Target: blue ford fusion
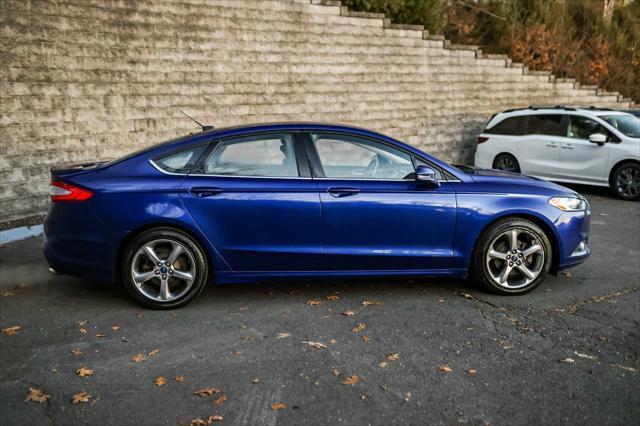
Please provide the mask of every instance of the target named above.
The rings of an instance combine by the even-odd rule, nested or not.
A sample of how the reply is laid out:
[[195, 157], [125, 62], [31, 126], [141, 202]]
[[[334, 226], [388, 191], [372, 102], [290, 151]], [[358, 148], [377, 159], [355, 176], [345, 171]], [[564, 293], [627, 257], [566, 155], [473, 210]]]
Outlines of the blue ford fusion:
[[52, 201], [45, 225], [44, 254], [51, 268], [61, 273], [122, 282], [135, 301], [152, 308], [174, 308], [194, 300], [208, 282], [227, 283], [290, 277], [329, 276], [468, 276], [488, 290], [500, 294], [522, 294], [536, 287], [546, 275], [583, 262], [589, 255], [590, 204], [580, 195], [556, 184], [512, 173], [452, 166], [410, 146], [372, 131], [340, 125], [288, 123], [214, 129], [160, 144], [115, 161], [53, 168], [50, 192]]

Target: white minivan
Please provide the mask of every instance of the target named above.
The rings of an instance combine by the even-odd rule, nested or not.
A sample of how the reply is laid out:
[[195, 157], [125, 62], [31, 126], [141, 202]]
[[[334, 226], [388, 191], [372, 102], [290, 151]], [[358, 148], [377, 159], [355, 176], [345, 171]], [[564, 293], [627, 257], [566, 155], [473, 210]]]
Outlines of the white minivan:
[[543, 108], [530, 108], [508, 110], [493, 116], [477, 139], [477, 147], [474, 164], [478, 167], [492, 168], [524, 174], [560, 182], [585, 184], [610, 187], [618, 197], [628, 200], [640, 200], [640, 119], [630, 114], [606, 109], [561, 107]]

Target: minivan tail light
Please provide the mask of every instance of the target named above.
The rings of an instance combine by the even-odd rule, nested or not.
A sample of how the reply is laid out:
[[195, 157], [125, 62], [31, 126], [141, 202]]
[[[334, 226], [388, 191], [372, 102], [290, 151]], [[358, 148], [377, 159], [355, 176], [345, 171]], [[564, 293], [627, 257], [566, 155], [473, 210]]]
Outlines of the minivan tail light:
[[51, 197], [51, 201], [82, 201], [90, 199], [93, 196], [93, 192], [83, 188], [74, 185], [59, 181], [52, 181], [49, 188], [49, 193]]
[[477, 138], [477, 144], [480, 144], [485, 142], [489, 140], [489, 137], [479, 136]]

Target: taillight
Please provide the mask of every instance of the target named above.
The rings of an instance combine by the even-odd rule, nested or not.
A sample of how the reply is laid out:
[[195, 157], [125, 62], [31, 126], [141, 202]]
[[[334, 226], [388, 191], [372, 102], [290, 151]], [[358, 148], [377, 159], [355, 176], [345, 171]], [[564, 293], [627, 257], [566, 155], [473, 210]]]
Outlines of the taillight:
[[479, 136], [477, 138], [477, 144], [480, 144], [485, 142], [489, 140], [489, 137]]
[[93, 192], [83, 188], [60, 181], [53, 181], [50, 185], [49, 192], [52, 201], [81, 201], [90, 199], [93, 195]]

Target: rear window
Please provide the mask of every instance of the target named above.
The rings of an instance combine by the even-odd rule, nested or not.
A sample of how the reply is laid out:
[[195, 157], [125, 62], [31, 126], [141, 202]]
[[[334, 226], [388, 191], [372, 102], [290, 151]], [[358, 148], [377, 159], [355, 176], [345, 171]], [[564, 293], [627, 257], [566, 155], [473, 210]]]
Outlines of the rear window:
[[522, 135], [524, 130], [525, 116], [519, 116], [517, 117], [511, 117], [504, 120], [498, 123], [491, 128], [485, 129], [484, 133], [504, 135]]
[[188, 173], [194, 166], [196, 162], [204, 151], [207, 145], [206, 144], [185, 149], [156, 158], [153, 161], [156, 166], [166, 172], [183, 174]]
[[556, 136], [565, 136], [566, 134], [565, 126], [563, 123], [563, 116], [559, 114], [549, 114], [545, 115], [532, 115], [528, 117], [526, 134], [536, 134]]

